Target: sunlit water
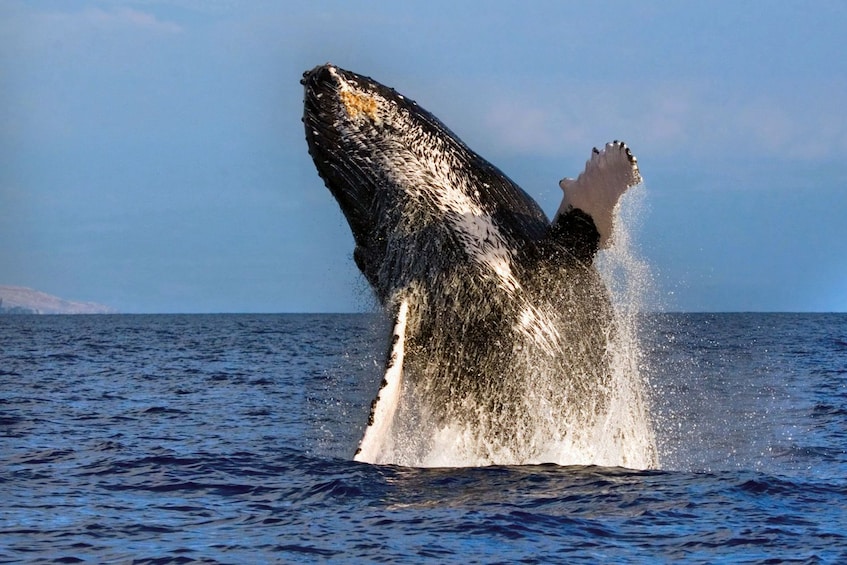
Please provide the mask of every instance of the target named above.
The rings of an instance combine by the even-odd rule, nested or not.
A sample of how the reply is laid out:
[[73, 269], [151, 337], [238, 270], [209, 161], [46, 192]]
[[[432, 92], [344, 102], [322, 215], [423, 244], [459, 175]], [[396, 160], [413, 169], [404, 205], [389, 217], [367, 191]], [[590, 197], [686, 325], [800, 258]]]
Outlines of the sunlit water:
[[0, 316], [0, 562], [310, 562], [317, 559], [405, 561], [522, 562], [648, 562], [681, 560], [763, 562], [773, 559], [836, 563], [847, 557], [847, 315], [652, 315], [641, 320], [642, 367], [648, 375], [662, 470], [636, 471], [609, 467], [548, 465], [451, 469], [415, 469], [352, 463], [384, 362], [385, 324], [372, 316]]

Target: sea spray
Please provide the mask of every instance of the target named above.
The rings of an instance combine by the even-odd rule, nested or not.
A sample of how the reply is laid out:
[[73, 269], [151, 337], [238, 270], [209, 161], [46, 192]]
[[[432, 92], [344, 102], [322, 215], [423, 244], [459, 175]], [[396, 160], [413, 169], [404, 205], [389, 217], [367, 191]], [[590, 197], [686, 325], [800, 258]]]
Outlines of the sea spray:
[[605, 456], [598, 459], [618, 459], [617, 465], [632, 468], [653, 468], [659, 465], [654, 428], [649, 409], [648, 385], [644, 362], [645, 357], [639, 337], [641, 333], [640, 323], [646, 306], [652, 298], [654, 291], [653, 277], [649, 266], [638, 254], [633, 243], [633, 235], [639, 226], [646, 204], [646, 191], [643, 184], [632, 188], [617, 205], [614, 244], [599, 253], [595, 263], [609, 289], [613, 306], [616, 331], [610, 340], [611, 364], [613, 383], [609, 413], [603, 426], [601, 448]]

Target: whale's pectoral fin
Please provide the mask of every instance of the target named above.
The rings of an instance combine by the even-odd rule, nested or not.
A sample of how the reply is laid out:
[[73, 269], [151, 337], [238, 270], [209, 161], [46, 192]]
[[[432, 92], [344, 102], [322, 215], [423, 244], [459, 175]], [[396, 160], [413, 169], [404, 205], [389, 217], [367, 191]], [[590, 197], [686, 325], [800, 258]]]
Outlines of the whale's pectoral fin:
[[393, 421], [401, 396], [406, 327], [409, 307], [408, 299], [403, 299], [395, 312], [392, 343], [388, 355], [384, 376], [377, 395], [373, 401], [367, 427], [353, 460], [360, 462], [376, 463], [385, 440], [390, 434]]
[[611, 243], [615, 207], [620, 197], [629, 188], [642, 182], [635, 157], [623, 142], [615, 141], [607, 144], [602, 151], [594, 148], [591, 157], [586, 163], [585, 169], [577, 179], [565, 178], [559, 182], [564, 194], [562, 202], [552, 223], [552, 228], [573, 247], [576, 255], [591, 258], [598, 248], [607, 248]]

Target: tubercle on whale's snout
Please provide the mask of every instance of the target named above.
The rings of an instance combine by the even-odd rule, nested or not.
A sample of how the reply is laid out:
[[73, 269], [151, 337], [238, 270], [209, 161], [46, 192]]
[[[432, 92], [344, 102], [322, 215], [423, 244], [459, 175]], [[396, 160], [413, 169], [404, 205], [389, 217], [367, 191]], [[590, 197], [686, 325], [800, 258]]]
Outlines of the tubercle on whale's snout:
[[336, 68], [332, 65], [328, 63], [326, 64], [317, 66], [309, 70], [304, 71], [300, 80], [300, 85], [307, 86], [310, 84], [320, 80], [323, 76], [328, 75], [331, 69], [335, 69]]
[[302, 74], [300, 81], [299, 81], [301, 85], [306, 86], [311, 78], [323, 70], [331, 66], [328, 62], [327, 64], [323, 65], [319, 65], [311, 69], [305, 70]]

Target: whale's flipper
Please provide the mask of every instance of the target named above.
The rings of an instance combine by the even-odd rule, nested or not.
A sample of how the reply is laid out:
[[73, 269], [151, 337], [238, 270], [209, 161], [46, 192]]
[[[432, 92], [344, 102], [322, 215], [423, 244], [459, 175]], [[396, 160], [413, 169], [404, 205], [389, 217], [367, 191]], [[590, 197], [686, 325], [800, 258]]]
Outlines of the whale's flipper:
[[392, 345], [387, 359], [385, 373], [378, 393], [371, 406], [371, 410], [366, 430], [355, 455], [354, 460], [359, 462], [376, 463], [384, 441], [389, 437], [394, 417], [401, 396], [406, 327], [409, 307], [408, 299], [404, 299], [397, 309], [394, 322]]
[[639, 184], [642, 180], [637, 164], [637, 160], [626, 145], [618, 140], [607, 144], [603, 150], [593, 149], [592, 156], [586, 163], [585, 169], [577, 179], [566, 178], [561, 180], [559, 184], [564, 193], [563, 200], [553, 221], [554, 226], [560, 222], [572, 223], [573, 218], [568, 218], [578, 211], [590, 216], [599, 235], [599, 248], [605, 248], [609, 246], [612, 235], [614, 209], [620, 197], [628, 188]]

